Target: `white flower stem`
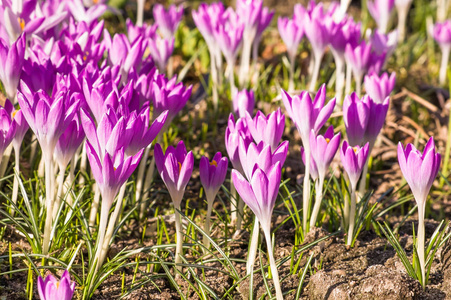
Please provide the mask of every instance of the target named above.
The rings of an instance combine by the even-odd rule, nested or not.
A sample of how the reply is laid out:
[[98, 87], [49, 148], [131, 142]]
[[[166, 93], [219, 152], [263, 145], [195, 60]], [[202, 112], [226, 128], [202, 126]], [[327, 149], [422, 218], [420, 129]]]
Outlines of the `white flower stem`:
[[451, 47], [449, 46], [443, 46], [441, 47], [442, 55], [441, 64], [440, 68], [439, 81], [442, 86], [446, 84], [446, 80], [447, 74], [448, 64], [450, 53]]
[[290, 64], [289, 73], [289, 83], [288, 90], [289, 92], [293, 92], [294, 90], [294, 81], [295, 63], [295, 55], [291, 55], [289, 54], [288, 56]]
[[315, 182], [316, 196], [315, 202], [310, 221], [310, 228], [314, 227], [316, 225], [317, 217], [319, 213], [322, 201], [323, 195], [323, 187], [324, 179], [320, 178]]
[[[80, 167], [80, 172], [82, 173], [86, 172], [87, 166], [87, 156], [86, 147], [82, 146], [82, 150], [80, 156], [81, 156]], [[85, 182], [85, 180], [84, 176], [79, 176], [79, 182], [78, 182], [80, 186], [83, 186]]]
[[345, 67], [344, 60], [339, 54], [335, 54], [335, 52], [332, 53], [334, 53], [334, 57], [336, 68], [336, 73], [335, 92], [336, 92], [335, 96], [336, 98], [338, 103], [341, 104], [343, 103], [343, 92], [345, 84]]
[[233, 59], [234, 60], [229, 60], [227, 63], [227, 70], [229, 78], [229, 82], [231, 90], [231, 97], [233, 97], [236, 88], [235, 84], [234, 73], [235, 60]]
[[[3, 156], [3, 157], [0, 164], [0, 178], [3, 178], [9, 163], [9, 161], [12, 151], [13, 146], [10, 143], [9, 147], [8, 145], [4, 151]], [[2, 183], [4, 182], [0, 182], [0, 186]]]
[[137, 203], [140, 199], [141, 193], [142, 193], [143, 183], [145, 179], [145, 171], [147, 163], [147, 159], [150, 151], [151, 145], [149, 145], [145, 150], [140, 162], [136, 179], [135, 202], [136, 201]]
[[346, 245], [351, 246], [353, 238], [354, 232], [355, 223], [356, 207], [356, 187], [353, 185], [352, 184], [351, 191], [351, 204], [349, 218], [349, 225], [348, 236]]
[[231, 224], [236, 223], [238, 215], [238, 201], [237, 194], [232, 178], [232, 173], [230, 176], [230, 191], [231, 215]]
[[98, 271], [103, 263], [103, 261], [101, 261], [101, 257], [102, 249], [104, 244], [107, 224], [108, 221], [109, 211], [111, 207], [111, 203], [112, 203], [114, 199], [102, 199], [102, 204], [101, 209], [99, 226], [96, 245], [97, 247], [93, 262], [95, 262], [95, 274]]
[[209, 236], [210, 236], [211, 230], [211, 214], [213, 206], [213, 201], [214, 203], [215, 196], [209, 196], [209, 194], [207, 194], [207, 212], [204, 227], [204, 232], [207, 234], [203, 236], [203, 242], [204, 246], [208, 249], [210, 248], [210, 240], [206, 237]]
[[241, 56], [239, 79], [239, 84], [242, 89], [248, 81], [249, 80], [250, 60], [252, 46], [255, 36], [256, 32], [256, 28], [252, 28], [245, 30], [243, 38], [243, 46]]
[[[183, 255], [183, 238], [182, 229], [181, 216], [179, 212], [180, 208], [180, 204], [176, 205], [175, 206], [175, 215], [176, 235], [176, 245], [175, 262], [177, 270], [181, 272], [182, 268], [179, 264], [182, 262], [181, 255]], [[176, 277], [179, 277], [179, 274], [177, 273]]]
[[53, 220], [55, 220], [57, 213], [61, 204], [61, 201], [63, 196], [63, 192], [65, 173], [66, 167], [60, 166], [59, 169], [59, 173], [57, 181], [58, 186], [57, 195], [55, 201], [54, 207], [53, 208], [53, 212], [52, 216]]
[[425, 207], [426, 199], [422, 200], [424, 201], [418, 202], [418, 227], [417, 242], [417, 246], [418, 258], [419, 258], [422, 277], [423, 287], [427, 282], [424, 281], [426, 280], [425, 273], [425, 226], [424, 221]]
[[308, 218], [310, 199], [310, 158], [311, 160], [310, 148], [307, 141], [307, 143], [304, 143], [305, 161], [305, 174], [303, 184], [303, 227], [304, 233], [305, 233], [309, 232], [308, 223]]
[[218, 94], [218, 74], [216, 66], [216, 60], [214, 52], [209, 47], [210, 57], [210, 69], [212, 81], [212, 91], [213, 103], [215, 112], [219, 111], [218, 110], [218, 103], [219, 99]]
[[362, 75], [355, 75], [356, 91], [357, 96], [360, 97], [361, 97], [361, 93], [362, 79]]
[[136, 24], [137, 26], [141, 27], [143, 26], [144, 8], [145, 0], [137, 0], [137, 19]]
[[406, 27], [407, 15], [410, 7], [410, 3], [408, 6], [399, 7], [397, 10], [398, 14], [398, 22], [397, 26], [398, 38], [398, 42], [401, 43], [404, 41], [406, 33]]
[[247, 269], [246, 275], [250, 275], [253, 270], [253, 268], [258, 248], [258, 244], [260, 229], [260, 227], [258, 219], [255, 215], [254, 218], [254, 223], [252, 232], [252, 236], [250, 242], [250, 247], [248, 252], [248, 256], [246, 266], [246, 271]]
[[[13, 204], [17, 204], [17, 203], [19, 184], [18, 176], [20, 176], [20, 146], [16, 147], [14, 147], [15, 155], [15, 173], [13, 184], [12, 198], [12, 202]], [[11, 216], [14, 216], [15, 212], [15, 210], [13, 206], [11, 209]]]
[[321, 64], [322, 56], [323, 58], [323, 53], [319, 53], [314, 55], [314, 67], [312, 76], [311, 81], [309, 87], [309, 91], [314, 91], [315, 89], [319, 74]]
[[350, 95], [351, 91], [352, 75], [352, 69], [349, 63], [347, 63], [346, 66], [346, 80], [345, 95]]
[[93, 201], [91, 205], [90, 215], [89, 220], [89, 227], [92, 231], [96, 218], [98, 209], [100, 202], [100, 190], [97, 184], [94, 184], [94, 196]]
[[278, 272], [273, 253], [271, 238], [270, 229], [266, 227], [266, 231], [264, 228], [264, 232], [267, 245], [268, 255], [269, 258], [271, 271], [274, 283], [274, 285], [276, 293], [276, 299], [279, 300], [283, 300], [283, 295], [280, 284]]
[[50, 247], [50, 240], [52, 225], [53, 200], [54, 192], [53, 186], [54, 170], [54, 166], [52, 156], [52, 154], [44, 153], [45, 165], [45, 179], [46, 201], [45, 201], [47, 213], [45, 222], [43, 243], [42, 248], [43, 255], [47, 255]]
[[99, 261], [101, 266], [102, 265], [105, 259], [109, 249], [111, 242], [112, 244], [112, 239], [116, 223], [121, 210], [122, 204], [124, 198], [126, 186], [126, 183], [124, 183], [121, 188], [118, 195], [115, 208], [110, 218], [109, 218], [107, 230], [105, 235]]

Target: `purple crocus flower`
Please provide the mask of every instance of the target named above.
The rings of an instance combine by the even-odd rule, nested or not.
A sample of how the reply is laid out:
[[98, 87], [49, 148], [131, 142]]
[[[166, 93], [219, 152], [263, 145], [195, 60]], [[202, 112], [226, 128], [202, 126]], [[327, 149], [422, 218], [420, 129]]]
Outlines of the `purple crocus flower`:
[[193, 169], [194, 157], [191, 151], [188, 154], [183, 141], [180, 141], [176, 148], [169, 146], [164, 155], [160, 144], [156, 143], [154, 152], [157, 168], [170, 194], [176, 208], [179, 208], [183, 197], [184, 192], [192, 173]]
[[371, 43], [368, 43], [363, 40], [360, 44], [354, 47], [348, 43], [346, 46], [345, 53], [345, 57], [347, 64], [351, 67], [356, 83], [356, 89], [359, 91], [356, 93], [360, 94], [360, 90], [359, 90], [363, 76], [368, 70], [371, 60], [371, 55], [372, 47]]
[[17, 123], [15, 123], [12, 119], [11, 113], [9, 107], [12, 107], [8, 99], [4, 108], [0, 106], [0, 163], [1, 161], [5, 150], [13, 140], [16, 132], [17, 127]]
[[285, 115], [283, 115], [280, 108], [278, 110], [266, 116], [259, 110], [253, 119], [248, 113], [245, 118], [248, 128], [254, 140], [258, 145], [262, 140], [265, 144], [270, 145], [272, 151], [274, 151], [278, 146], [283, 134], [285, 126]]
[[349, 145], [347, 141], [345, 140], [342, 145], [340, 155], [341, 153], [341, 159], [344, 169], [348, 175], [351, 185], [352, 189], [355, 190], [357, 183], [362, 172], [368, 156], [369, 154], [369, 143], [366, 143], [362, 148], [358, 145], [353, 147]]
[[71, 300], [73, 296], [75, 289], [75, 282], [71, 282], [69, 271], [65, 270], [59, 282], [53, 275], [49, 275], [44, 279], [39, 275], [37, 282], [37, 287], [39, 295], [41, 300]]
[[318, 172], [318, 177], [324, 179], [331, 163], [338, 149], [340, 143], [341, 133], [334, 134], [334, 129], [331, 125], [327, 130], [324, 135], [317, 135], [311, 130], [310, 139], [311, 155], [316, 164]]
[[15, 133], [12, 140], [12, 144], [17, 154], [21, 151], [19, 151], [24, 137], [29, 128], [29, 126], [24, 117], [22, 110], [15, 110], [13, 106], [9, 100], [6, 100], [5, 105], [5, 109], [9, 114], [11, 117], [13, 123], [15, 123]]
[[167, 63], [173, 52], [174, 48], [175, 38], [162, 38], [158, 35], [153, 39], [147, 39], [149, 50], [150, 48], [150, 54], [161, 72], [163, 73], [165, 72]]
[[164, 38], [169, 40], [173, 38], [180, 22], [183, 17], [183, 6], [170, 5], [167, 11], [162, 4], [155, 4], [153, 11], [154, 20], [158, 26], [158, 29], [161, 33]]
[[440, 68], [439, 81], [442, 86], [446, 83], [447, 70], [450, 52], [451, 52], [451, 20], [447, 20], [441, 23], [438, 22], [434, 25], [432, 34], [434, 38], [440, 46], [442, 54], [441, 66]]
[[289, 143], [286, 141], [282, 142], [273, 152], [270, 145], [266, 144], [262, 141], [260, 143], [256, 144], [252, 142], [248, 144], [246, 142], [243, 138], [240, 137], [239, 146], [239, 156], [241, 164], [243, 168], [243, 172], [246, 177], [250, 180], [254, 171], [256, 166], [257, 166], [264, 171], [268, 171], [271, 166], [278, 162], [283, 166], [287, 156]]
[[221, 186], [225, 179], [227, 171], [228, 161], [227, 157], [222, 157], [221, 153], [218, 151], [210, 162], [207, 157], [203, 156], [200, 161], [199, 171], [200, 173], [200, 179], [206, 193], [207, 201], [212, 202], [216, 196]]
[[424, 224], [425, 206], [428, 194], [437, 175], [440, 167], [441, 159], [441, 155], [436, 152], [433, 137], [431, 137], [425, 147], [423, 153], [417, 150], [412, 144], [408, 144], [405, 149], [403, 147], [401, 143], [398, 144], [398, 161], [403, 175], [411, 189], [418, 206], [418, 224], [417, 243], [416, 247], [420, 264], [423, 282], [426, 283], [425, 252], [425, 226]]
[[371, 34], [371, 38], [370, 39], [372, 45], [372, 49], [376, 54], [380, 55], [385, 53], [385, 58], [388, 59], [392, 54], [396, 48], [398, 42], [397, 41], [397, 36], [398, 34], [396, 30], [386, 34], [383, 33], [378, 30], [375, 30], [372, 34], [370, 32], [372, 31], [370, 30], [369, 29], [367, 33]]
[[68, 0], [66, 3], [68, 9], [75, 20], [79, 22], [83, 21], [90, 24], [96, 20], [105, 13], [108, 8], [107, 4], [100, 3], [96, 5], [86, 8], [82, 0]]
[[255, 101], [254, 94], [253, 90], [249, 90], [243, 89], [243, 90], [236, 92], [232, 100], [233, 110], [236, 116], [240, 118], [244, 118], [246, 116], [246, 112], [253, 116], [253, 112], [255, 105]]
[[367, 4], [368, 10], [371, 15], [376, 22], [379, 30], [383, 32], [384, 33], [386, 33], [388, 29], [388, 25], [390, 18], [391, 13], [393, 9], [395, 0], [376, 0], [372, 1], [368, 1]]
[[232, 69], [235, 63], [237, 54], [242, 42], [243, 38], [244, 25], [236, 20], [237, 18], [234, 13], [230, 13], [229, 16], [230, 20], [222, 24], [218, 25], [214, 32], [214, 36], [218, 45], [226, 60], [230, 67], [230, 72], [234, 72]]
[[244, 119], [238, 119], [235, 124], [235, 121], [233, 114], [229, 114], [228, 125], [225, 132], [225, 144], [228, 155], [233, 167], [239, 171], [239, 172], [244, 173], [243, 168], [241, 164], [239, 153], [239, 149], [240, 137], [244, 140], [247, 145], [252, 142], [252, 137], [249, 131], [246, 123]]
[[350, 144], [355, 145], [363, 145], [365, 133], [370, 119], [371, 104], [368, 96], [366, 95], [360, 99], [355, 92], [350, 95], [351, 96], [346, 96], [343, 105], [343, 117], [346, 129], [348, 139]]
[[142, 37], [145, 39], [143, 40], [154, 39], [156, 36], [156, 31], [158, 27], [157, 23], [152, 25], [144, 24], [141, 26], [136, 25], [129, 19], [127, 19], [126, 22], [127, 32], [129, 40], [132, 44], [138, 37]]
[[424, 207], [428, 194], [437, 175], [440, 167], [441, 160], [441, 156], [435, 149], [435, 145], [433, 137], [431, 137], [425, 147], [423, 153], [419, 151], [411, 144], [409, 144], [404, 148], [400, 141], [398, 145], [398, 161], [403, 175], [410, 187], [419, 207], [422, 206]]
[[25, 58], [26, 40], [25, 34], [23, 34], [9, 47], [7, 43], [0, 38], [0, 79], [6, 91], [6, 95], [9, 99], [13, 100], [15, 99], [18, 86]]
[[389, 77], [388, 73], [384, 73], [380, 76], [374, 73], [370, 75], [366, 75], [364, 79], [364, 84], [366, 92], [376, 103], [383, 103], [386, 98], [389, 97], [395, 86], [396, 80], [396, 73], [392, 72]]
[[71, 159], [72, 159], [85, 137], [85, 134], [79, 120], [79, 116], [75, 115], [73, 120], [71, 121], [66, 129], [60, 137], [56, 145], [54, 155], [56, 162], [59, 164], [60, 170], [65, 170]]
[[30, 17], [34, 12], [36, 5], [33, 8], [32, 1], [28, 1], [28, 5], [23, 5], [25, 1], [18, 2], [14, 1], [14, 6], [9, 2], [3, 1], [4, 8], [2, 18], [0, 18], [0, 22], [5, 30], [8, 36], [2, 36], [5, 40], [9, 40], [9, 44], [11, 44], [19, 38], [21, 34], [25, 33], [29, 39], [33, 33], [38, 33], [38, 30], [44, 22], [46, 18], [42, 17], [32, 18]]
[[263, 7], [261, 13], [260, 18], [258, 21], [258, 23], [256, 35], [253, 44], [254, 57], [255, 59], [257, 55], [256, 53], [258, 50], [258, 46], [260, 42], [264, 31], [269, 25], [276, 11], [272, 10], [268, 10], [270, 9], [266, 7]]
[[285, 44], [287, 49], [288, 57], [290, 59], [290, 63], [294, 64], [294, 60], [298, 49], [299, 44], [302, 39], [304, 34], [304, 30], [299, 23], [291, 19], [284, 17], [279, 17], [278, 22], [278, 27], [279, 33], [282, 39]]
[[224, 13], [225, 9], [222, 2], [214, 2], [209, 5], [205, 3], [200, 4], [197, 11], [196, 10], [192, 10], [193, 19], [198, 29], [206, 41], [208, 45], [213, 46], [215, 42], [214, 32], [217, 24], [222, 24], [225, 20]]

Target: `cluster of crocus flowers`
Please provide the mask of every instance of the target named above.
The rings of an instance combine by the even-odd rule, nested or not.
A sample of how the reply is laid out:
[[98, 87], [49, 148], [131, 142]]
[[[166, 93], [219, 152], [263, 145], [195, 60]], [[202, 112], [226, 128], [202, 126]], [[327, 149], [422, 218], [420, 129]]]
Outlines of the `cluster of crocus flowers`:
[[424, 222], [426, 201], [430, 190], [439, 170], [441, 161], [441, 156], [435, 149], [435, 144], [432, 136], [427, 143], [422, 153], [415, 148], [412, 144], [408, 144], [405, 149], [401, 143], [398, 144], [398, 161], [403, 175], [411, 189], [418, 207], [418, 229], [416, 248], [420, 264], [422, 282], [426, 282], [426, 270], [425, 266], [426, 262], [425, 257], [425, 227]]
[[446, 83], [446, 79], [448, 67], [449, 57], [451, 50], [451, 20], [447, 20], [443, 22], [439, 22], [434, 25], [432, 34], [435, 40], [436, 40], [440, 47], [442, 54], [441, 64], [440, 68], [439, 79], [440, 84], [443, 85]]
[[71, 300], [73, 296], [75, 289], [75, 282], [71, 281], [69, 271], [65, 270], [59, 281], [52, 275], [48, 275], [44, 280], [41, 276], [38, 277], [37, 284], [38, 293], [41, 300]]
[[308, 230], [308, 210], [310, 199], [310, 162], [311, 158], [310, 135], [312, 131], [317, 134], [324, 125], [331, 115], [335, 106], [335, 98], [331, 100], [326, 104], [326, 89], [324, 84], [318, 91], [313, 101], [308, 91], [302, 91], [301, 94], [291, 97], [287, 92], [282, 90], [282, 98], [288, 114], [296, 126], [300, 134], [305, 153], [305, 172], [303, 190], [303, 230], [307, 232]]

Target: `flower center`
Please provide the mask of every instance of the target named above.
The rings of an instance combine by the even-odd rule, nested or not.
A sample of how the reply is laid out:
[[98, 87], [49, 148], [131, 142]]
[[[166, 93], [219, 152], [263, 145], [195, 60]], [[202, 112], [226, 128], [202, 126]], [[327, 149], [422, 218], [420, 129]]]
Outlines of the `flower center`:
[[328, 143], [330, 142], [330, 139], [328, 138], [325, 139], [327, 144]]
[[19, 110], [14, 110], [11, 115], [12, 115], [12, 118], [13, 120]]
[[213, 166], [217, 167], [217, 162], [213, 160], [213, 161], [210, 162], [210, 165], [215, 165]]
[[179, 169], [179, 173], [180, 173], [182, 166], [182, 165], [179, 161], [178, 163]]
[[353, 147], [354, 153], [357, 153], [358, 149], [358, 147]]
[[18, 21], [22, 31], [24, 30], [25, 24], [25, 20], [22, 18], [18, 17]]

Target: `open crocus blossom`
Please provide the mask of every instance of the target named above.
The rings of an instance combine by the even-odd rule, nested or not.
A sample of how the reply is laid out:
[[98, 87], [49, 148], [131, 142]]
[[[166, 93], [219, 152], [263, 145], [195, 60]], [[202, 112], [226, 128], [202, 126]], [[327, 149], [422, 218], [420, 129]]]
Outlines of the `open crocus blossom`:
[[423, 153], [419, 152], [412, 144], [408, 144], [405, 149], [400, 142], [398, 145], [398, 161], [402, 172], [408, 184], [411, 189], [418, 206], [418, 217], [419, 221], [418, 226], [417, 243], [416, 248], [418, 253], [423, 281], [421, 282], [426, 282], [425, 271], [425, 229], [424, 222], [425, 206], [428, 194], [437, 175], [440, 167], [441, 159], [441, 155], [436, 152], [433, 137], [431, 137], [425, 147]]
[[282, 90], [282, 98], [285, 107], [288, 113], [295, 124], [300, 134], [306, 155], [306, 164], [303, 189], [303, 203], [304, 207], [303, 212], [303, 222], [304, 230], [308, 231], [307, 223], [308, 213], [308, 207], [310, 199], [310, 184], [309, 179], [311, 152], [309, 142], [311, 129], [317, 134], [326, 122], [332, 113], [336, 102], [335, 97], [325, 105], [326, 95], [326, 89], [324, 83], [318, 91], [313, 102], [308, 91], [302, 91], [300, 95], [291, 97], [286, 91]]
[[183, 6], [170, 5], [167, 11], [162, 4], [155, 4], [153, 11], [154, 20], [158, 26], [158, 29], [164, 38], [169, 39], [173, 38], [180, 22], [183, 17]]
[[368, 10], [371, 15], [376, 22], [379, 30], [380, 30], [384, 33], [388, 32], [387, 31], [391, 13], [393, 9], [395, 0], [376, 0], [372, 1], [367, 1]]
[[[177, 239], [175, 259], [175, 264], [180, 264], [182, 261], [181, 257], [183, 250], [183, 242], [181, 221], [181, 217], [179, 212], [181, 203], [185, 190], [193, 171], [194, 157], [192, 152], [187, 153], [187, 151], [183, 141], [180, 141], [176, 148], [169, 146], [164, 155], [160, 144], [155, 144], [154, 155], [158, 171], [169, 192], [175, 208], [176, 231]], [[181, 265], [176, 267], [181, 270]]]
[[344, 141], [341, 150], [341, 159], [343, 167], [347, 174], [350, 182], [351, 192], [351, 207], [348, 202], [345, 198], [344, 216], [344, 220], [345, 226], [349, 224], [347, 244], [349, 247], [352, 243], [354, 235], [354, 231], [356, 210], [356, 191], [357, 183], [362, 172], [368, 157], [369, 151], [369, 143], [366, 143], [362, 148], [357, 145], [353, 147], [349, 145], [347, 141]]
[[281, 177], [281, 163], [279, 162], [273, 165], [265, 173], [260, 167], [256, 166], [251, 177], [247, 180], [236, 170], [232, 170], [232, 179], [237, 191], [243, 200], [254, 213], [260, 223], [264, 233], [267, 245], [269, 259], [275, 287], [277, 300], [283, 300], [282, 290], [281, 290], [277, 268], [274, 258], [271, 239], [271, 219], [279, 189]]
[[14, 101], [19, 83], [21, 73], [25, 57], [26, 41], [25, 34], [22, 34], [10, 47], [6, 42], [0, 38], [0, 79], [4, 87], [6, 92], [6, 96], [13, 101]]
[[205, 191], [207, 202], [207, 212], [204, 231], [208, 234], [204, 236], [204, 243], [205, 247], [209, 248], [209, 239], [206, 237], [210, 235], [210, 219], [214, 200], [219, 190], [225, 179], [227, 173], [228, 161], [227, 157], [222, 157], [221, 153], [218, 151], [210, 162], [207, 157], [203, 156], [200, 161], [199, 171], [200, 175], [200, 179]]
[[286, 115], [282, 114], [280, 107], [278, 110], [266, 116], [259, 110], [253, 119], [248, 113], [245, 118], [248, 128], [254, 140], [258, 145], [262, 140], [265, 144], [270, 145], [272, 151], [274, 151], [278, 146], [283, 134], [285, 126], [285, 116]]
[[364, 86], [367, 94], [377, 103], [383, 103], [386, 98], [389, 97], [395, 86], [396, 80], [396, 73], [394, 72], [391, 73], [390, 76], [386, 72], [379, 76], [375, 73], [370, 74], [365, 76], [364, 81]]
[[253, 116], [253, 112], [255, 105], [255, 101], [254, 92], [253, 90], [249, 90], [243, 89], [243, 90], [233, 93], [235, 94], [232, 101], [233, 109], [233, 110], [235, 114], [238, 118], [243, 118], [246, 116], [246, 112]]
[[71, 300], [73, 296], [75, 289], [75, 282], [71, 282], [69, 271], [65, 270], [59, 281], [52, 275], [48, 275], [44, 280], [41, 276], [38, 277], [37, 284], [38, 293], [41, 300]]
[[440, 85], [444, 85], [446, 81], [448, 63], [451, 50], [451, 20], [447, 20], [441, 23], [436, 23], [433, 28], [433, 36], [441, 48], [442, 56], [440, 71], [439, 78]]

